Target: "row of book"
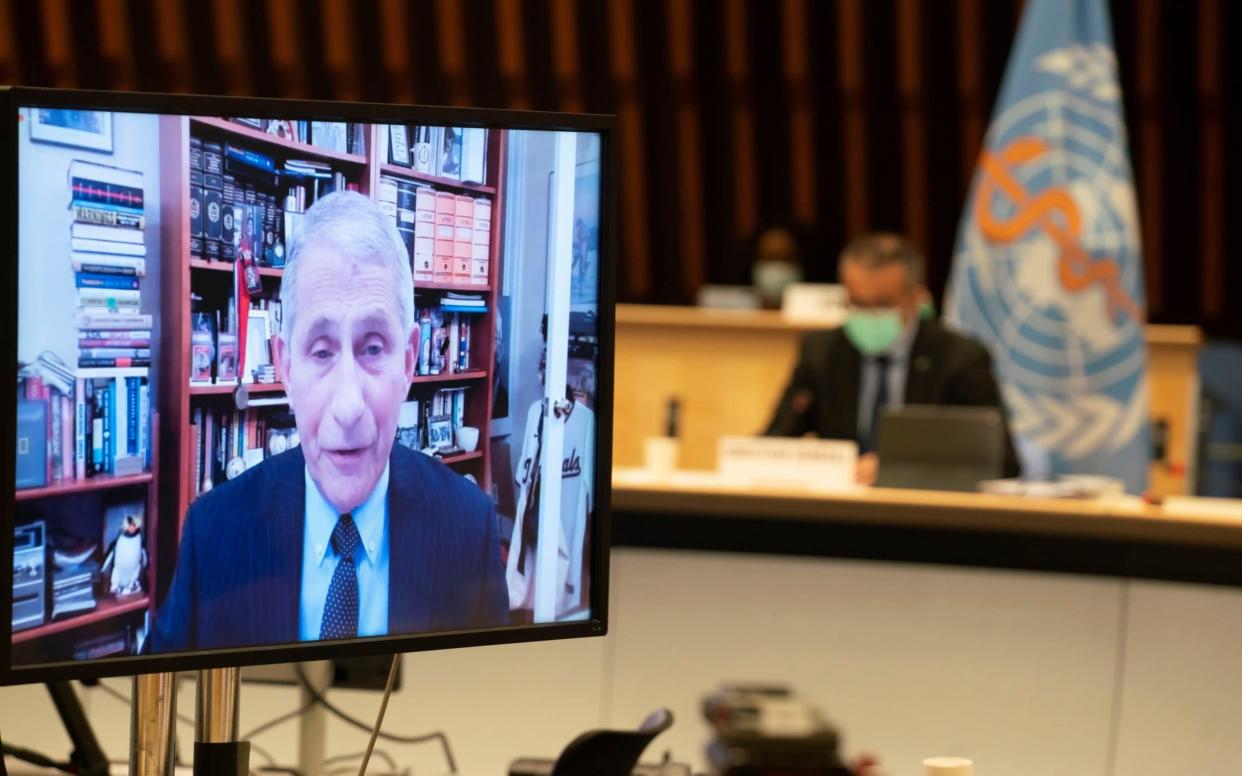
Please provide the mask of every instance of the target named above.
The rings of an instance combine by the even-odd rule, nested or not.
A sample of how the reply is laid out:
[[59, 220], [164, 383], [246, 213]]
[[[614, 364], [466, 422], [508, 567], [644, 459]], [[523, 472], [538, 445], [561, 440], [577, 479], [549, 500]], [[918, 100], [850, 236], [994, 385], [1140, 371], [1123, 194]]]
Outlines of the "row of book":
[[17, 488], [30, 488], [81, 480], [104, 474], [122, 476], [142, 473], [150, 468], [151, 438], [149, 371], [146, 367], [114, 368], [79, 368], [74, 379], [66, 383], [61, 376], [39, 368], [37, 363], [19, 371], [18, 409]]
[[492, 201], [484, 196], [478, 198], [438, 190], [428, 184], [386, 175], [380, 178], [377, 200], [381, 208], [393, 219], [409, 253], [414, 282], [443, 284], [484, 286], [488, 284], [491, 236]]
[[381, 127], [381, 148], [387, 148], [389, 164], [409, 168], [418, 173], [469, 183], [486, 184], [488, 130], [479, 128], [388, 125]]
[[470, 389], [466, 387], [453, 387], [436, 390], [428, 396], [404, 402], [399, 411], [397, 434], [397, 442], [412, 450], [443, 456], [451, 456], [465, 451], [457, 445], [457, 432], [465, 426], [465, 415], [467, 396]]
[[70, 227], [71, 264], [74, 271], [80, 319], [87, 317], [101, 318], [110, 324], [112, 316], [125, 316], [132, 325], [121, 328], [110, 326], [79, 325], [79, 367], [90, 368], [149, 366], [151, 362], [151, 335], [149, 317], [142, 314], [141, 282], [146, 273], [144, 178], [142, 172], [74, 159], [69, 165], [70, 207], [75, 217]]
[[211, 385], [258, 382], [263, 383], [275, 382], [270, 340], [280, 332], [282, 305], [279, 300], [266, 297], [252, 297], [247, 311], [245, 353], [239, 352], [238, 323], [235, 312], [235, 296], [229, 295], [222, 309], [208, 309], [209, 302], [194, 294], [192, 300], [190, 349], [190, 385]]
[[283, 267], [285, 260], [285, 247], [297, 230], [301, 216], [314, 201], [332, 191], [344, 189], [357, 190], [357, 185], [326, 163], [310, 160], [289, 159], [279, 160], [274, 156], [231, 142], [220, 142], [199, 137], [190, 137], [190, 258], [233, 262], [237, 257], [237, 250], [246, 234], [242, 226], [250, 221], [257, 237], [252, 240], [253, 258], [259, 266]]
[[260, 463], [270, 455], [276, 455], [298, 445], [300, 441], [291, 414], [286, 411], [264, 411], [258, 408], [236, 409], [230, 405], [199, 405], [194, 408], [191, 427], [196, 453], [195, 457], [194, 480], [197, 495], [204, 493]]
[[329, 151], [362, 156], [366, 155], [366, 137], [368, 125], [355, 123], [277, 119], [241, 118], [236, 117], [230, 120], [237, 124], [261, 131], [280, 139], [307, 144]]
[[459, 373], [471, 370], [471, 353], [472, 331], [477, 324], [474, 316], [487, 311], [482, 296], [450, 293], [446, 295], [436, 295], [434, 304], [419, 307], [418, 302], [426, 299], [428, 295], [421, 294], [416, 297], [416, 318], [418, 329], [419, 356], [417, 375], [435, 375]]

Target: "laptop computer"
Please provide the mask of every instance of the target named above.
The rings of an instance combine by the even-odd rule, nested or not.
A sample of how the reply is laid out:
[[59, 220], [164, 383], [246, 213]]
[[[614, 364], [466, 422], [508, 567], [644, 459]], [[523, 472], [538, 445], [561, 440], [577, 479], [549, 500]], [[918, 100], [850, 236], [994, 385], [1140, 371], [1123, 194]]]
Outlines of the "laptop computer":
[[1004, 453], [1004, 420], [1000, 410], [994, 407], [912, 405], [896, 409], [882, 409], [879, 416], [876, 448], [879, 460], [876, 486], [883, 487], [960, 491], [977, 491], [979, 482], [1000, 477], [1003, 471]]

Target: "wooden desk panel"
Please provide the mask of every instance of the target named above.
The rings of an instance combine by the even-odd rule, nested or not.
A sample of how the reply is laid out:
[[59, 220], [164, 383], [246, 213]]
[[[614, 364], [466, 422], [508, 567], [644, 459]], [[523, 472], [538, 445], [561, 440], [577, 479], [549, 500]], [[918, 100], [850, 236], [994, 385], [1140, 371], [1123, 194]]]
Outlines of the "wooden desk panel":
[[1192, 500], [1220, 503], [1224, 508], [1213, 512], [1148, 505], [1136, 497], [1093, 500], [1035, 498], [972, 493], [883, 488], [862, 488], [845, 492], [828, 492], [771, 485], [722, 481], [710, 472], [681, 472], [668, 479], [654, 479], [642, 469], [614, 469], [612, 504], [618, 512], [651, 512], [782, 520], [819, 521], [964, 530], [1195, 545], [1242, 549], [1242, 501]]
[[713, 473], [681, 471], [659, 482], [642, 470], [613, 469], [613, 546], [788, 556], [824, 557], [924, 564], [933, 564], [1201, 583], [1242, 587], [1242, 501], [1177, 497], [1165, 507], [1148, 506], [1135, 496], [1113, 501], [1038, 499], [965, 493], [880, 489], [833, 493], [749, 483], [723, 482]]

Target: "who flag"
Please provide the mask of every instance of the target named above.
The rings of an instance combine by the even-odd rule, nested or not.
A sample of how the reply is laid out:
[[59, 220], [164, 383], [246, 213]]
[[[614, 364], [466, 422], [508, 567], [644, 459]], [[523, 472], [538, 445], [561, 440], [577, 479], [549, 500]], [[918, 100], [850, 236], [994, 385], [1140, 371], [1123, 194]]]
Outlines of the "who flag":
[[993, 354], [1025, 475], [1036, 478], [1085, 473], [1118, 476], [1132, 494], [1145, 490], [1150, 462], [1144, 292], [1136, 201], [1128, 153], [1115, 55], [1105, 0], [1028, 0], [960, 225], [946, 305], [948, 323], [983, 340]]

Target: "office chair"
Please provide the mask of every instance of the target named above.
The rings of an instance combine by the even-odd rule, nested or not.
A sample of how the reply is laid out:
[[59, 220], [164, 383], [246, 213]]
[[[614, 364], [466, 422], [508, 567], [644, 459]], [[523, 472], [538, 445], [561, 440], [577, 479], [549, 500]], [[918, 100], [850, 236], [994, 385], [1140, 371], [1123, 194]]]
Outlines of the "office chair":
[[568, 744], [558, 757], [552, 768], [550, 776], [630, 776], [643, 752], [653, 739], [672, 725], [674, 717], [669, 710], [662, 708], [650, 714], [636, 731], [608, 730], [596, 730], [583, 733]]

